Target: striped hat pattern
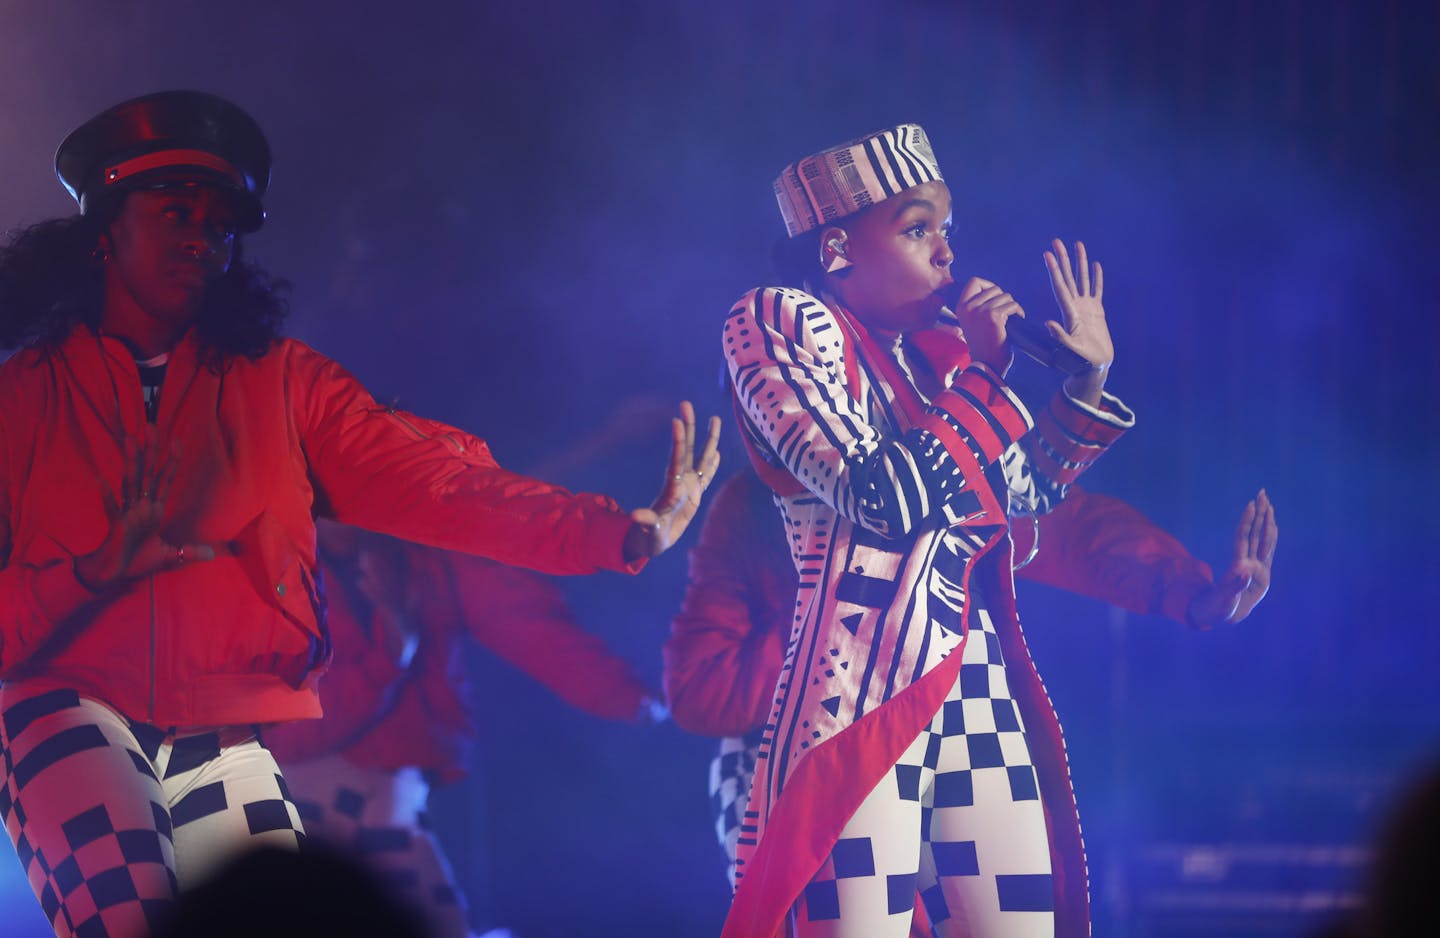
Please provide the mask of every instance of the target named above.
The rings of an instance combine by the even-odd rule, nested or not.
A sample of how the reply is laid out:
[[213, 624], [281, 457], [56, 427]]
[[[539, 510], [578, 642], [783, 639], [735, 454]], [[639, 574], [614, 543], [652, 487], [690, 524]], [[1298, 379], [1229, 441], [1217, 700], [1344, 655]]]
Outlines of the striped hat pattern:
[[811, 155], [785, 168], [774, 182], [774, 190], [789, 236], [793, 237], [853, 213], [923, 183], [943, 179], [926, 133], [918, 124], [902, 124]]

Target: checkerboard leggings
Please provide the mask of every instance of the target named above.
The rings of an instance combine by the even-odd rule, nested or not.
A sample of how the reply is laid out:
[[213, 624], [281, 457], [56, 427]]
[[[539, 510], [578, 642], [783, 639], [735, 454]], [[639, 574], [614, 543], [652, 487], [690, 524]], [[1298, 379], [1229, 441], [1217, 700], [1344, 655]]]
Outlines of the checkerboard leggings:
[[804, 938], [904, 938], [909, 931], [917, 888], [938, 938], [1054, 938], [1052, 873], [1047, 830], [1036, 777], [1019, 714], [1009, 692], [998, 642], [988, 616], [981, 611], [964, 647], [960, 677], [939, 712], [857, 810], [840, 835], [830, 855], [804, 891], [791, 914], [795, 935]]
[[438, 843], [423, 825], [430, 787], [414, 767], [392, 770], [359, 767], [336, 754], [285, 765], [284, 771], [308, 835], [354, 854], [396, 892], [426, 915], [433, 938], [464, 938], [469, 934], [467, 908], [447, 860]]
[[713, 824], [726, 861], [726, 873], [731, 889], [735, 887], [737, 847], [741, 816], [747, 808], [757, 759], [758, 733], [745, 737], [729, 737], [720, 739], [719, 750], [711, 762], [709, 777], [710, 809]]
[[253, 727], [234, 727], [183, 735], [130, 721], [102, 703], [62, 689], [11, 703], [0, 687], [0, 816], [37, 898], [59, 938], [135, 938], [149, 934], [179, 890], [188, 888], [242, 851], [260, 845], [297, 849], [304, 834], [272, 755], [258, 741]]

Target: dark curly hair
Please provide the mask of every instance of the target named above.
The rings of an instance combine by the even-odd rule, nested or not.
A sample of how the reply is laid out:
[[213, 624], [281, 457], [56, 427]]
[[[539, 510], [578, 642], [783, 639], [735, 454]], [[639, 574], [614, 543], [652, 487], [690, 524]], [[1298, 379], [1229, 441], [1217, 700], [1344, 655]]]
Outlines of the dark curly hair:
[[[97, 213], [48, 220], [11, 232], [0, 250], [0, 349], [53, 346], [63, 341], [79, 324], [99, 328], [103, 293], [103, 273], [95, 248], [100, 235], [119, 212], [119, 202]], [[269, 275], [257, 265], [244, 260], [241, 240], [237, 239], [230, 269], [210, 286], [195, 324], [203, 358], [211, 367], [222, 367], [225, 359], [239, 355], [254, 359], [264, 355], [278, 338], [290, 308], [284, 294], [290, 283]]]

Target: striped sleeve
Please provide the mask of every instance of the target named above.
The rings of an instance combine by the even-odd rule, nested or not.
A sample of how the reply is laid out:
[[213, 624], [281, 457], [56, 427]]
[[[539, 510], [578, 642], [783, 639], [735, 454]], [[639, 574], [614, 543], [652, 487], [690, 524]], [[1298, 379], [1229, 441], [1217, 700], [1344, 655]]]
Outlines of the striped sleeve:
[[1099, 408], [1091, 407], [1068, 396], [1061, 391], [1055, 395], [1037, 421], [1035, 434], [1029, 449], [1034, 468], [1061, 486], [1069, 486], [1104, 453], [1109, 446], [1134, 424], [1134, 415], [1119, 399], [1104, 392]]
[[726, 319], [723, 342], [740, 412], [795, 479], [850, 521], [886, 537], [903, 537], [929, 516], [943, 512], [951, 524], [991, 524], [1004, 520], [1004, 493], [994, 492], [985, 472], [1032, 425], [1031, 417], [1019, 400], [985, 365], [972, 364], [939, 396], [912, 429], [901, 434], [875, 426], [866, 407], [868, 392], [845, 387], [845, 357], [859, 352], [849, 347], [834, 314], [820, 300], [795, 289], [760, 289], [743, 296]]

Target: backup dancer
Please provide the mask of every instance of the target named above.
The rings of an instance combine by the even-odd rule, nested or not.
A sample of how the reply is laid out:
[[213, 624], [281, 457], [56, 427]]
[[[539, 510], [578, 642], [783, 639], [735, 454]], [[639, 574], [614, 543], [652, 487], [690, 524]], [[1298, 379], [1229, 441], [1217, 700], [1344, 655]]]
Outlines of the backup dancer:
[[269, 277], [242, 259], [242, 237], [260, 227], [272, 155], [259, 125], [235, 104], [208, 94], [175, 90], [123, 102], [85, 123], [60, 144], [55, 167], [82, 214], [30, 226], [0, 248], [0, 346], [21, 349], [0, 366], [0, 815], [55, 934], [131, 938], [150, 932], [176, 894], [251, 844], [296, 846], [303, 830], [275, 762], [256, 736], [260, 725], [321, 715], [315, 687], [331, 651], [317, 586], [315, 516], [322, 515], [380, 532], [555, 573], [637, 569], [683, 532], [716, 465], [716, 421], [697, 460], [693, 411], [682, 404], [662, 493], [650, 508], [624, 513], [611, 499], [567, 491], [499, 468], [481, 439], [378, 404], [343, 367], [279, 333], [286, 309]]
[[[481, 728], [469, 701], [464, 656], [468, 638], [529, 675], [571, 705], [603, 719], [649, 723], [664, 712], [655, 696], [625, 661], [576, 623], [557, 585], [540, 576], [475, 557], [423, 547], [322, 521], [318, 527], [321, 562], [327, 588], [327, 618], [337, 650], [320, 689], [325, 719], [289, 722], [266, 732], [265, 742], [280, 763], [307, 834], [354, 853], [383, 876], [399, 895], [424, 912], [434, 938], [463, 938], [470, 934], [465, 900], [441, 846], [424, 823], [431, 786], [454, 784], [468, 775], [471, 751]], [[487, 723], [505, 715], [487, 714]]]

